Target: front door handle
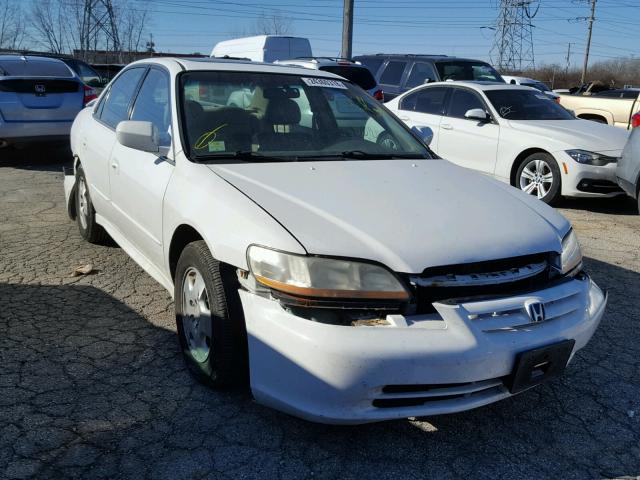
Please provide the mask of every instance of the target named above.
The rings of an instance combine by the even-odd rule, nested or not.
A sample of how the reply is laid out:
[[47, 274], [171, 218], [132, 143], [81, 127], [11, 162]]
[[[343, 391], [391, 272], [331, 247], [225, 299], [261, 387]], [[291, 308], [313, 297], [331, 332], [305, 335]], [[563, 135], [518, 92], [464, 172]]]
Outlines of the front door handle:
[[441, 127], [442, 128], [446, 130], [453, 130], [453, 126], [450, 124], [442, 124]]
[[411, 119], [408, 117], [400, 117], [399, 116], [400, 120], [404, 121], [408, 121]]
[[115, 172], [118, 168], [118, 163], [116, 162], [113, 162], [111, 163], [111, 167]]

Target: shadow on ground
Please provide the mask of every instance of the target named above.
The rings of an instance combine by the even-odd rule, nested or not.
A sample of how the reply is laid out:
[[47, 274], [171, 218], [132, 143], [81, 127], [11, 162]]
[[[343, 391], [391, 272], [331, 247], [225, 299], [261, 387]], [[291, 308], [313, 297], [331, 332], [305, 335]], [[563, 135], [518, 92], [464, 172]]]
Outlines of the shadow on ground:
[[638, 205], [635, 199], [625, 195], [621, 195], [611, 198], [562, 198], [555, 207], [571, 210], [586, 211], [607, 214], [630, 215], [636, 215], [638, 212]]
[[145, 318], [120, 301], [92, 286], [0, 285], [0, 478], [294, 478], [487, 478], [605, 478], [640, 474], [640, 344], [638, 338], [640, 274], [588, 258], [586, 263], [597, 281], [610, 290], [610, 307], [591, 344], [579, 354], [563, 378], [505, 401], [464, 414], [351, 427], [339, 427], [311, 424], [256, 405], [247, 395], [212, 392], [193, 381], [183, 364], [174, 332], [151, 325]]
[[31, 144], [20, 148], [8, 147], [0, 149], [0, 168], [5, 167], [10, 167], [30, 170], [47, 171], [60, 171], [63, 166], [71, 166], [72, 162], [72, 154], [68, 143], [43, 143], [39, 144]]

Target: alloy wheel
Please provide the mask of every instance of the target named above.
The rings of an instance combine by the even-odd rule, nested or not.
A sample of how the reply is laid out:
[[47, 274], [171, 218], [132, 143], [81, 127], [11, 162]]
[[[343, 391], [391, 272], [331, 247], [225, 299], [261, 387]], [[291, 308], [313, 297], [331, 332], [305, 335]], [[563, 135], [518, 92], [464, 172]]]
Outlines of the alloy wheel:
[[519, 181], [521, 190], [528, 194], [535, 195], [540, 199], [544, 198], [552, 188], [554, 181], [553, 171], [552, 171], [550, 166], [545, 160], [535, 159], [527, 163], [522, 170]]

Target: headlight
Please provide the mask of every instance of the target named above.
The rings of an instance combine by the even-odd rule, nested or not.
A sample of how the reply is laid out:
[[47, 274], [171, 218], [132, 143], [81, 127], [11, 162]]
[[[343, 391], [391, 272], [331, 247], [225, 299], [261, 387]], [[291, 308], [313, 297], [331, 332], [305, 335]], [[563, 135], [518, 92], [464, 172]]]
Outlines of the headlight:
[[583, 150], [567, 150], [566, 153], [577, 162], [583, 164], [595, 166], [602, 166], [606, 165], [610, 163], [616, 163], [618, 159], [614, 157], [602, 155], [597, 153]]
[[571, 229], [562, 242], [562, 250], [557, 267], [563, 275], [569, 273], [577, 269], [582, 264], [582, 255], [579, 243], [574, 231]]
[[394, 274], [383, 267], [368, 263], [332, 258], [299, 255], [281, 252], [257, 246], [251, 246], [248, 251], [248, 261], [251, 271], [258, 282], [273, 289], [293, 295], [310, 297], [382, 300], [408, 300], [410, 295]]

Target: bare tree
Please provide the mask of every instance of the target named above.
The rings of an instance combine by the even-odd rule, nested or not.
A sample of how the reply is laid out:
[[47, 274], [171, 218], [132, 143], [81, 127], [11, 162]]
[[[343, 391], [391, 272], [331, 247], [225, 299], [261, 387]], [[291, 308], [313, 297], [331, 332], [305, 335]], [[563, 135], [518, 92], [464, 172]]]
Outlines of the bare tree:
[[15, 0], [0, 0], [0, 48], [13, 50], [22, 48], [26, 35], [26, 30], [21, 3]]
[[67, 50], [68, 44], [67, 40], [68, 22], [68, 18], [62, 1], [58, 0], [34, 0], [31, 5], [31, 9], [32, 25], [36, 35], [36, 40], [47, 49], [52, 52], [58, 54], [63, 53]]
[[288, 18], [276, 13], [268, 15], [261, 15], [256, 21], [254, 29], [256, 35], [285, 35], [293, 33], [292, 21]]

